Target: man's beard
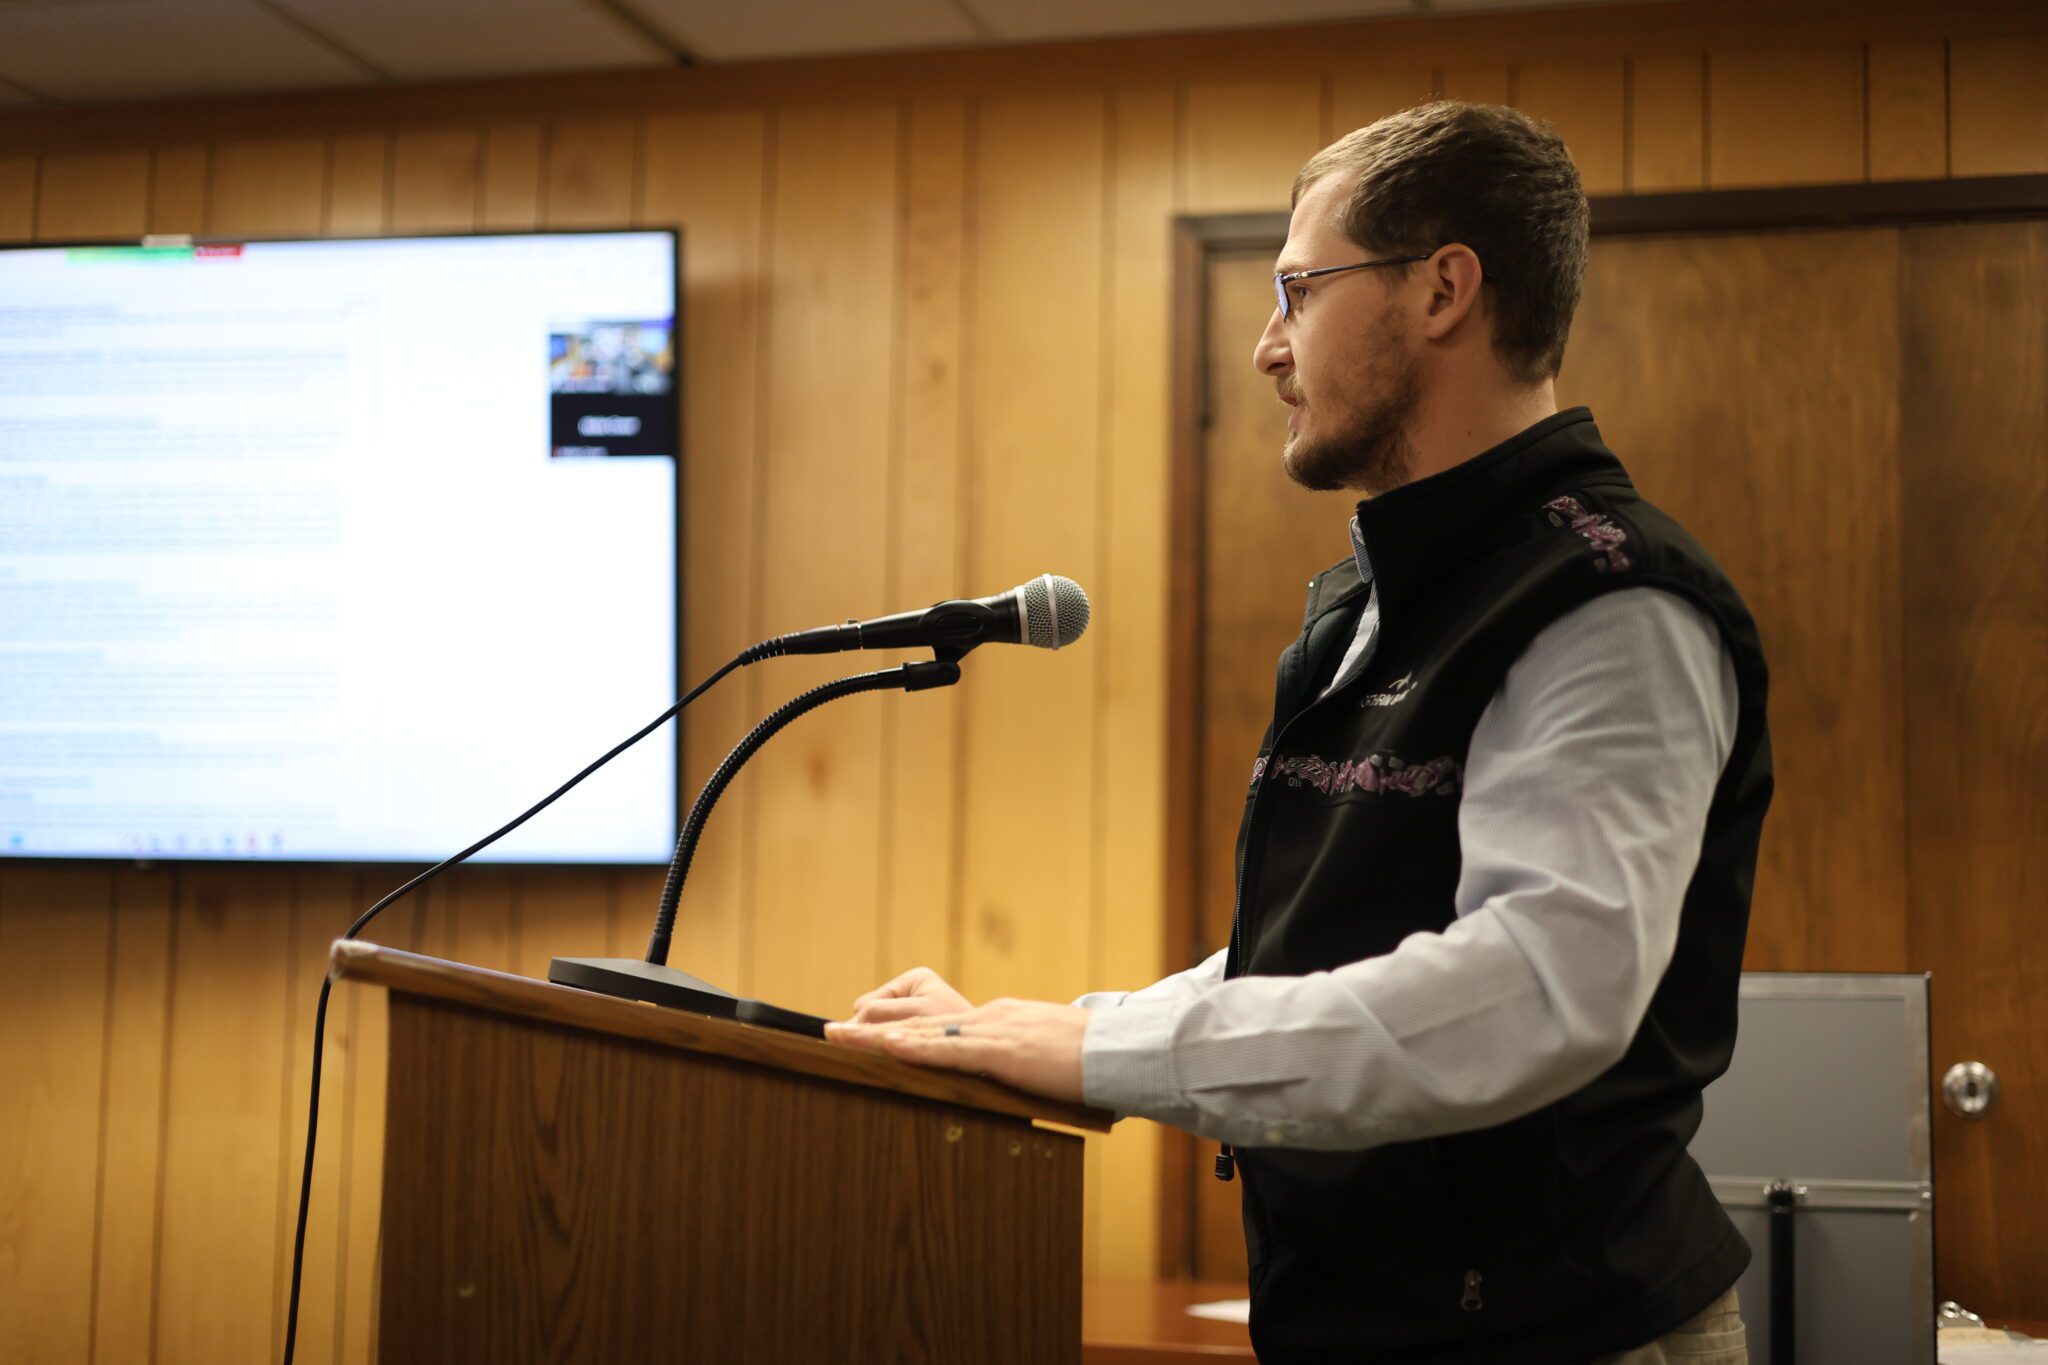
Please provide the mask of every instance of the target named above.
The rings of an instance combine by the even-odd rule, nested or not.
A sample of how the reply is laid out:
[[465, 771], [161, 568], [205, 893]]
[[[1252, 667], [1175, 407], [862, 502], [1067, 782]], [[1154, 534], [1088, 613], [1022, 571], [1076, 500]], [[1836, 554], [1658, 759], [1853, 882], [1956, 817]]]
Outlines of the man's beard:
[[1404, 431], [1420, 401], [1420, 362], [1389, 342], [1370, 365], [1366, 379], [1381, 391], [1380, 399], [1354, 415], [1344, 430], [1311, 440], [1303, 432], [1290, 435], [1282, 449], [1283, 468], [1296, 483], [1314, 491], [1359, 490], [1372, 497], [1410, 481], [1414, 450]]

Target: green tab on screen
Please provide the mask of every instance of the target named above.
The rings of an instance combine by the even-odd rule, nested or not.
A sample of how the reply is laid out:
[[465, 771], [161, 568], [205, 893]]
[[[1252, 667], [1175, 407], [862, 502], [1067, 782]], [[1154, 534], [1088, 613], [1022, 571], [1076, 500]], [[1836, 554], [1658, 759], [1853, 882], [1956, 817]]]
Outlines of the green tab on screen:
[[66, 263], [102, 263], [112, 261], [140, 262], [186, 260], [193, 259], [196, 247], [188, 245], [147, 246], [92, 246], [67, 248], [65, 254]]

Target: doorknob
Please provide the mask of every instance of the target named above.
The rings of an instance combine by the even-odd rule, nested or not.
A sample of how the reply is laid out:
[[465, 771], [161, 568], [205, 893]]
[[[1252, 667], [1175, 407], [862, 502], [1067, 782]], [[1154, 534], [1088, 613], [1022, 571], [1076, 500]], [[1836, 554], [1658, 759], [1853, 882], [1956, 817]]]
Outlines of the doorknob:
[[1942, 1093], [1945, 1104], [1954, 1114], [1966, 1119], [1982, 1118], [1994, 1108], [1999, 1098], [1999, 1082], [1994, 1070], [1981, 1062], [1967, 1061], [1955, 1064], [1945, 1074], [1942, 1084]]

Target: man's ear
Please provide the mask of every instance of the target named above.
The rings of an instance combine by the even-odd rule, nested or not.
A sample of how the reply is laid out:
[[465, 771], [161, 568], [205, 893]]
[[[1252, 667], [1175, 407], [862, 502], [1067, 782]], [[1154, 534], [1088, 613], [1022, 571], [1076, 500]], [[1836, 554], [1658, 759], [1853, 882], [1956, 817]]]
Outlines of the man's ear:
[[1469, 316], [1476, 318], [1484, 316], [1485, 308], [1480, 294], [1485, 274], [1478, 256], [1464, 244], [1452, 243], [1442, 247], [1419, 266], [1430, 289], [1423, 330], [1426, 339], [1437, 340], [1447, 335]]

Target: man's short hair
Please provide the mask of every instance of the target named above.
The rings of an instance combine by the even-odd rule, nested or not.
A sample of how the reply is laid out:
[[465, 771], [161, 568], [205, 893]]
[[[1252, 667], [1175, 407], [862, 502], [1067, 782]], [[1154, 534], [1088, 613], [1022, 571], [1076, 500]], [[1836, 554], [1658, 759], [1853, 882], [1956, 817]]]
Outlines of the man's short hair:
[[[1534, 384], [1558, 375], [1586, 266], [1590, 213], [1576, 169], [1554, 127], [1511, 108], [1441, 100], [1416, 106], [1356, 130], [1320, 151], [1303, 166], [1293, 186], [1296, 203], [1312, 182], [1333, 174], [1355, 178], [1337, 221], [1348, 237], [1367, 250], [1384, 256], [1425, 253], [1458, 242], [1478, 255], [1493, 307], [1493, 349], [1516, 382]], [[1389, 269], [1404, 277], [1413, 265]]]

